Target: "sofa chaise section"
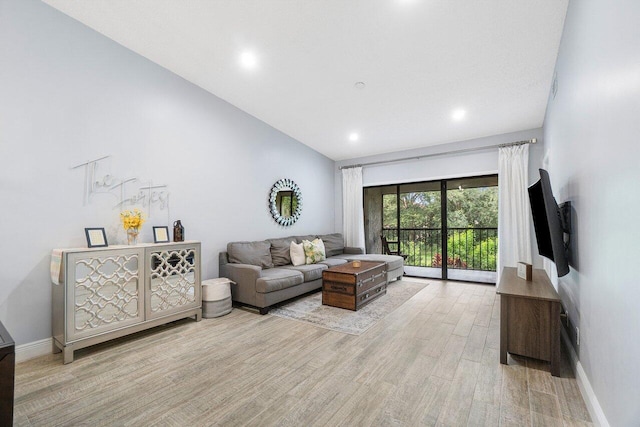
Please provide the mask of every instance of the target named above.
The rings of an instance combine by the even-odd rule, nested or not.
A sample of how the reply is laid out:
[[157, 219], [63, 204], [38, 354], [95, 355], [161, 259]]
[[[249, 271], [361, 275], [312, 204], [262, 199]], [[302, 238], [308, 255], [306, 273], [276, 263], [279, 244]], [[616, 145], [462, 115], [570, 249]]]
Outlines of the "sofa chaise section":
[[401, 256], [378, 254], [342, 254], [334, 257], [344, 259], [348, 261], [353, 261], [357, 260], [364, 261], [368, 261], [385, 262], [387, 265], [387, 282], [401, 278], [404, 273], [404, 260]]

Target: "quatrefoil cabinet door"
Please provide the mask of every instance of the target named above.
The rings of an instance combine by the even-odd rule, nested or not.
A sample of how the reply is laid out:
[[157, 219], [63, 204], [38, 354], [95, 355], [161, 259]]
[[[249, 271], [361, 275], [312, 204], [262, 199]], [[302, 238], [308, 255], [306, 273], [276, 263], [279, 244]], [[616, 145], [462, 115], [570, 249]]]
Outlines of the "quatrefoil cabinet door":
[[67, 287], [66, 340], [68, 342], [144, 322], [144, 273], [143, 268], [144, 248], [121, 250], [98, 250], [68, 254], [66, 266], [67, 283], [74, 284]]
[[159, 318], [191, 308], [199, 307], [201, 303], [200, 268], [200, 242], [169, 245], [162, 245], [147, 249], [146, 258], [149, 273], [146, 290], [146, 320]]

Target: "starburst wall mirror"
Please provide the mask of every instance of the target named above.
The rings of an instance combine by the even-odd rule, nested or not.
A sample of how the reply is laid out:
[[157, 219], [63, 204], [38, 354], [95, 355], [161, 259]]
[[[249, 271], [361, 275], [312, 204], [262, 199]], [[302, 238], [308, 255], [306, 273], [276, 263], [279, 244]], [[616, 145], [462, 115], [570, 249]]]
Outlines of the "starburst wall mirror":
[[293, 225], [300, 217], [302, 210], [302, 196], [300, 188], [293, 180], [284, 178], [277, 181], [273, 186], [270, 193], [269, 200], [270, 211], [273, 218], [278, 224], [285, 226]]

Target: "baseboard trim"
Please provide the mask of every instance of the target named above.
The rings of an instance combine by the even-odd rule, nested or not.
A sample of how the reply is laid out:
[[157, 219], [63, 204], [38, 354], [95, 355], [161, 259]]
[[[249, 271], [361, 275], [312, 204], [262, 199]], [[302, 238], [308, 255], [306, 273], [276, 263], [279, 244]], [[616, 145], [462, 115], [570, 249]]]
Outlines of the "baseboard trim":
[[566, 345], [565, 347], [568, 349], [571, 363], [576, 376], [577, 383], [588, 410], [592, 419], [593, 424], [602, 427], [611, 427], [608, 422], [583, 368], [573, 347], [568, 335], [564, 329], [562, 329], [562, 336]]
[[52, 338], [48, 338], [16, 346], [15, 349], [15, 362], [20, 363], [28, 360], [37, 357], [49, 354], [52, 352]]

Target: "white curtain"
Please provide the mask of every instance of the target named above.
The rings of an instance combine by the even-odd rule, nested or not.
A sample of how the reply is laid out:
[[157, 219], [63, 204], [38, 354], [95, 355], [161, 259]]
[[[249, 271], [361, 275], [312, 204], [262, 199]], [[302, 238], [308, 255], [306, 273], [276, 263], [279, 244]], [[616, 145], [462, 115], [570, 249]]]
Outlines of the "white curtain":
[[531, 214], [527, 190], [528, 184], [528, 168], [529, 144], [525, 144], [517, 146], [503, 147], [499, 149], [499, 198], [498, 221], [498, 258], [497, 265], [498, 281], [503, 267], [516, 267], [517, 262], [524, 262], [531, 263], [531, 247], [530, 218]]
[[345, 241], [345, 245], [351, 247], [365, 247], [364, 230], [363, 196], [362, 173], [362, 167], [348, 168], [342, 170], [343, 217], [343, 233]]

